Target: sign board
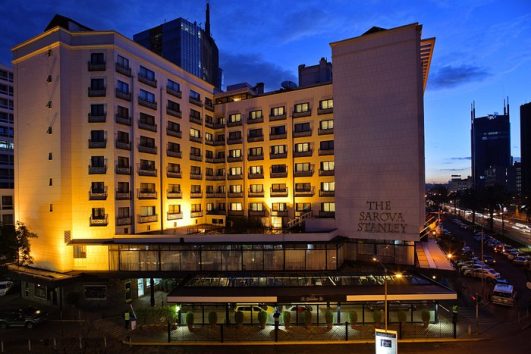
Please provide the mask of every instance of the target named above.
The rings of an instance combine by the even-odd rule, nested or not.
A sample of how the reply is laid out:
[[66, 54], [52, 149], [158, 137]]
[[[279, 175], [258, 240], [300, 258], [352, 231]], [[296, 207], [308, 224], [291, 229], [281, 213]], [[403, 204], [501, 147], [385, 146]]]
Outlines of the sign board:
[[375, 329], [375, 354], [397, 354], [397, 332], [395, 331], [379, 329]]

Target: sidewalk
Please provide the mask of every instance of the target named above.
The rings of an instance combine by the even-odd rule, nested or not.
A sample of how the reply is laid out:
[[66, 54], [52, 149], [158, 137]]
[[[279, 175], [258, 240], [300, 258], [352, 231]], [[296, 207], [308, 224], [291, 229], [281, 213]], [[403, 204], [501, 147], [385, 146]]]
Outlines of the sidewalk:
[[436, 269], [443, 270], [449, 270], [453, 271], [454, 268], [450, 261], [442, 250], [437, 243], [435, 239], [430, 239], [426, 242], [418, 242], [416, 245], [417, 258], [419, 262], [420, 268]]

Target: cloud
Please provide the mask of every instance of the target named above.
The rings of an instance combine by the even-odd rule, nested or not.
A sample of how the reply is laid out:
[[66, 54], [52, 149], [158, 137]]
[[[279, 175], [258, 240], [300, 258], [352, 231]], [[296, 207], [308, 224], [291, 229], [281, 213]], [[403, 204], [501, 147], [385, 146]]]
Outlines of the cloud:
[[453, 172], [459, 172], [471, 169], [468, 167], [464, 167], [466, 168], [451, 168], [441, 169], [437, 169], [438, 171]]
[[471, 160], [471, 157], [450, 157], [449, 160], [457, 161], [466, 160]]
[[441, 67], [431, 75], [430, 84], [429, 86], [434, 89], [443, 89], [456, 87], [465, 84], [469, 82], [480, 81], [484, 80], [492, 75], [487, 69], [479, 66], [469, 65], [463, 64], [465, 65], [446, 65]]
[[296, 77], [294, 73], [279, 66], [273, 63], [265, 61], [259, 54], [235, 54], [224, 52], [220, 54], [220, 65], [223, 70], [224, 80], [224, 85], [229, 85], [242, 82], [247, 82], [253, 85], [258, 82], [264, 82], [267, 89], [270, 90], [280, 88], [280, 82], [287, 80], [296, 81]]

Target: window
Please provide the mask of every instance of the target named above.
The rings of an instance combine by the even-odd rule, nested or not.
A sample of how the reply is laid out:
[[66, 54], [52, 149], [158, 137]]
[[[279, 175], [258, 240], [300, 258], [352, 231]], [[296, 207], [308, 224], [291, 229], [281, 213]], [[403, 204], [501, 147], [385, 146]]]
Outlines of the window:
[[91, 53], [90, 58], [90, 63], [93, 64], [105, 64], [104, 53]]
[[139, 76], [146, 79], [151, 81], [155, 81], [155, 73], [151, 70], [150, 70], [143, 66], [140, 66]]
[[270, 134], [273, 135], [277, 135], [286, 134], [286, 128], [283, 124], [282, 126], [279, 126], [271, 127]]
[[228, 123], [236, 123], [241, 122], [241, 115], [240, 113], [236, 113], [234, 114], [230, 114], [229, 116]]
[[274, 173], [285, 173], [287, 170], [286, 165], [272, 165], [271, 167], [271, 171]]
[[311, 127], [309, 122], [305, 122], [307, 123], [301, 123], [295, 124], [294, 129], [295, 132], [304, 132], [311, 131]]
[[167, 109], [172, 111], [179, 112], [180, 112], [180, 107], [179, 103], [169, 100], [167, 102]]
[[104, 193], [105, 189], [104, 182], [91, 182], [91, 191], [94, 193]]
[[150, 160], [146, 160], [140, 159], [140, 169], [145, 170], [155, 170], [155, 161]]
[[325, 130], [332, 130], [334, 126], [334, 120], [321, 120], [320, 123], [320, 129]]
[[258, 128], [260, 129], [250, 129], [248, 133], [250, 138], [257, 137], [261, 137], [263, 136], [263, 132], [262, 128]]
[[149, 216], [156, 215], [156, 207], [154, 206], [141, 206], [140, 209], [140, 216]]
[[220, 168], [216, 170], [216, 175], [219, 176], [224, 176], [225, 174], [225, 170], [224, 168]]
[[120, 218], [129, 218], [130, 216], [130, 208], [128, 207], [118, 207], [117, 212], [117, 217]]
[[249, 113], [249, 120], [257, 120], [263, 118], [262, 111], [263, 110], [254, 110]]
[[308, 102], [304, 103], [300, 103], [295, 105], [294, 110], [295, 113], [299, 113], [308, 112], [310, 111], [310, 107]]
[[34, 285], [34, 296], [44, 299], [47, 299], [47, 287], [38, 283]]
[[156, 103], [155, 100], [155, 95], [152, 93], [142, 89], [140, 89], [139, 94], [139, 98], [144, 101], [151, 103]]
[[[206, 171], [206, 176], [212, 176], [214, 175], [214, 171], [213, 168], [208, 168], [207, 166]], [[207, 151], [208, 154], [208, 152], [212, 153], [213, 152]]]
[[229, 188], [229, 192], [232, 193], [242, 193], [242, 185], [230, 185]]
[[117, 187], [117, 192], [122, 193], [128, 193], [129, 191], [129, 182], [118, 182]]
[[189, 95], [190, 99], [198, 101], [202, 100], [201, 99], [201, 95], [197, 92], [193, 90], [190, 90]]
[[275, 155], [280, 154], [284, 154], [287, 152], [287, 148], [286, 145], [274, 145], [270, 147], [270, 150], [271, 154]]
[[92, 208], [92, 218], [95, 219], [105, 219], [105, 208]]
[[101, 142], [105, 141], [105, 131], [101, 130], [91, 130], [91, 134], [90, 134], [92, 143], [93, 142]]
[[143, 136], [140, 136], [140, 146], [151, 148], [154, 148], [155, 146], [155, 140], [156, 139]]
[[331, 191], [329, 192], [335, 191], [335, 182], [321, 182], [321, 190], [324, 191]]
[[334, 171], [335, 165], [334, 161], [322, 161], [321, 164], [321, 170], [326, 171]]
[[207, 212], [210, 211], [214, 210], [214, 203], [208, 203], [207, 202], [206, 207]]
[[249, 209], [252, 211], [262, 211], [264, 210], [263, 205], [263, 203], [250, 203], [249, 205]]
[[117, 65], [125, 69], [129, 69], [129, 60], [126, 58], [120, 55], [118, 55], [117, 58]]
[[209, 107], [213, 107], [213, 103], [212, 99], [211, 99], [207, 97], [205, 97], [205, 106]]
[[190, 128], [190, 138], [200, 139], [201, 137], [201, 135], [200, 130], [194, 128]]
[[168, 192], [171, 193], [180, 193], [181, 191], [181, 189], [180, 184], [169, 184], [168, 187]]
[[207, 141], [212, 142], [214, 137], [213, 134], [206, 132], [205, 133], [205, 141]]
[[196, 194], [200, 194], [201, 192], [201, 185], [191, 185], [191, 193]]
[[117, 106], [117, 116], [124, 118], [129, 118], [129, 109], [125, 107], [121, 106]]
[[168, 130], [175, 132], [180, 132], [180, 124], [170, 121], [168, 121]]
[[233, 167], [229, 168], [229, 175], [234, 176], [238, 176], [242, 174], [242, 168], [240, 167]]
[[296, 211], [300, 212], [305, 211], [310, 211], [311, 209], [311, 203], [296, 203]]
[[190, 170], [192, 175], [201, 175], [201, 167], [197, 166], [191, 166], [191, 169]]
[[262, 156], [263, 154], [263, 148], [261, 147], [257, 147], [253, 148], [250, 148], [249, 151], [249, 156]]
[[231, 211], [242, 211], [242, 203], [238, 202], [233, 202], [229, 204], [229, 206]]
[[311, 184], [309, 183], [296, 183], [295, 186], [295, 190], [298, 192], [307, 192], [311, 191]]
[[130, 158], [126, 157], [119, 156], [117, 160], [117, 166], [120, 168], [128, 168], [129, 166], [129, 159]]
[[287, 190], [287, 187], [285, 183], [281, 183], [283, 184], [272, 184], [271, 186], [271, 190], [274, 192], [283, 192]]
[[287, 211], [287, 204], [285, 203], [272, 203], [272, 210], [275, 211]]
[[170, 204], [168, 207], [168, 213], [171, 214], [180, 214], [181, 212], [181, 206], [178, 204]]
[[231, 149], [233, 150], [229, 150], [229, 157], [232, 158], [237, 158], [241, 157], [241, 149]]
[[167, 87], [168, 89], [176, 92], [180, 92], [180, 84], [176, 82], [169, 79], [168, 78]]
[[310, 145], [310, 143], [299, 143], [295, 144], [295, 151], [298, 152], [307, 152], [311, 150]]
[[311, 171], [311, 164], [309, 163], [296, 163], [295, 166], [295, 172], [307, 172]]
[[118, 80], [116, 90], [124, 94], [129, 94], [129, 84], [122, 81]]
[[104, 300], [106, 299], [106, 295], [107, 287], [104, 285], [88, 285], [84, 286], [84, 295], [85, 299], [89, 300]]
[[73, 255], [74, 259], [82, 259], [87, 257], [86, 252], [86, 245], [74, 245], [73, 248]]
[[191, 156], [201, 157], [201, 149], [199, 148], [193, 147], [192, 146], [190, 151]]
[[191, 212], [193, 213], [197, 212], [201, 212], [202, 208], [201, 210], [201, 204], [191, 204]]
[[93, 116], [101, 116], [105, 115], [105, 105], [103, 104], [91, 104], [90, 115]]
[[94, 167], [105, 167], [105, 161], [104, 156], [91, 156], [91, 166]]
[[169, 163], [168, 164], [168, 171], [171, 172], [175, 173], [179, 173], [181, 172], [180, 165], [181, 164]]
[[2, 205], [2, 209], [5, 210], [9, 210], [13, 209], [13, 197], [11, 196], [3, 196], [1, 197]]
[[140, 183], [140, 191], [143, 192], [147, 193], [151, 193], [155, 192], [155, 184], [153, 183]]
[[13, 87], [8, 85], [2, 84], [0, 84], [0, 93], [3, 94], [10, 96], [13, 96]]
[[285, 107], [283, 106], [278, 106], [280, 107], [275, 107], [271, 108], [271, 113], [270, 115], [274, 117], [279, 116], [281, 116], [285, 114]]
[[321, 203], [321, 211], [328, 212], [335, 212], [335, 203], [333, 202], [328, 202], [326, 203]]
[[250, 192], [253, 193], [263, 193], [263, 185], [261, 184], [251, 184], [250, 187]]
[[140, 113], [139, 122], [146, 125], [154, 126], [155, 124], [155, 118], [154, 116], [143, 113]]
[[100, 78], [93, 78], [92, 80], [91, 78], [91, 83], [90, 88], [93, 90], [104, 90], [105, 88], [105, 86], [104, 79]]
[[229, 132], [229, 136], [228, 139], [231, 140], [237, 140], [241, 139], [241, 131], [231, 131], [233, 132]]
[[321, 141], [320, 144], [320, 150], [333, 150], [334, 148], [334, 141], [332, 140], [328, 141]]
[[263, 174], [263, 167], [261, 166], [251, 166], [249, 169], [251, 175], [259, 175]]
[[327, 99], [325, 100], [321, 100], [319, 104], [319, 108], [324, 110], [325, 109], [332, 109], [333, 107], [333, 99]]

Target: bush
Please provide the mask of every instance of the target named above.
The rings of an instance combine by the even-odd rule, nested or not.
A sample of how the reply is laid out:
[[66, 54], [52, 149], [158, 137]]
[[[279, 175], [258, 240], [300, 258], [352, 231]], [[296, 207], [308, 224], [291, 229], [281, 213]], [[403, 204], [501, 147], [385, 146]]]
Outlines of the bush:
[[284, 311], [283, 314], [283, 316], [284, 325], [287, 329], [290, 325], [291, 319], [291, 313], [289, 311]]
[[263, 311], [260, 311], [258, 314], [258, 320], [260, 325], [262, 329], [265, 328], [265, 327], [267, 320], [267, 316], [268, 318], [267, 312]]
[[329, 309], [327, 309], [325, 313], [325, 320], [328, 328], [331, 328], [333, 323], [333, 312]]
[[424, 326], [427, 327], [428, 327], [430, 320], [430, 312], [428, 310], [424, 310], [421, 312], [421, 316]]
[[307, 328], [310, 327], [310, 326], [312, 322], [312, 312], [308, 309], [307, 308], [304, 312], [304, 317], [305, 325]]
[[244, 317], [243, 313], [239, 311], [238, 311], [236, 312], [235, 313], [235, 321], [238, 326], [239, 326], [243, 323]]
[[380, 324], [382, 320], [383, 315], [382, 314], [382, 310], [381, 310], [378, 309], [373, 311], [373, 318], [374, 322]]
[[213, 311], [210, 311], [208, 315], [208, 320], [211, 327], [215, 327], [217, 323], [218, 319], [217, 313]]
[[188, 327], [188, 328], [191, 332], [193, 330], [194, 320], [194, 314], [192, 312], [188, 312], [186, 315], [186, 323]]
[[356, 324], [358, 320], [358, 316], [356, 311], [351, 311], [349, 314], [349, 318], [352, 325]]

